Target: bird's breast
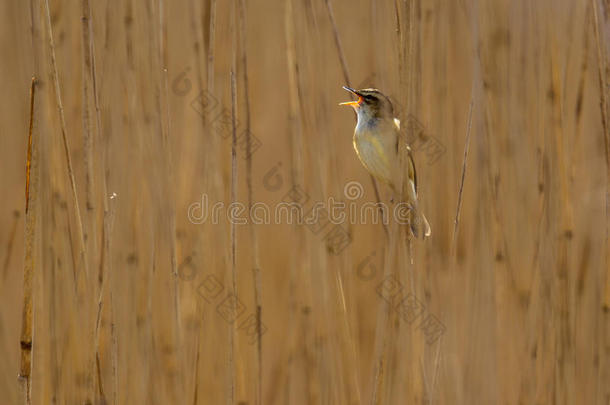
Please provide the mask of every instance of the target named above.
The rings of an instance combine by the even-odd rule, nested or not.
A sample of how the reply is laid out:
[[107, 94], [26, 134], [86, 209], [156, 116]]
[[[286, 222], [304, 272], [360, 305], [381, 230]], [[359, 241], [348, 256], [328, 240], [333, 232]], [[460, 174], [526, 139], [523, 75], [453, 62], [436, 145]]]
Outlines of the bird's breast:
[[377, 130], [372, 131], [359, 125], [354, 133], [353, 144], [358, 156], [362, 163], [369, 172], [378, 179], [386, 183], [391, 184], [391, 180], [392, 166], [395, 162], [395, 138], [390, 134], [386, 134]]

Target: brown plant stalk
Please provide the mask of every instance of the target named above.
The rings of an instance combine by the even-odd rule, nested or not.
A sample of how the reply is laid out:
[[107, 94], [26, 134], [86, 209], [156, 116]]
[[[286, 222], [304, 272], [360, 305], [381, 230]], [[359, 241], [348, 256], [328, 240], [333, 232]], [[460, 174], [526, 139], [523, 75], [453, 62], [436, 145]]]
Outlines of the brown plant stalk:
[[37, 202], [38, 192], [38, 164], [36, 150], [37, 146], [34, 142], [33, 137], [36, 77], [32, 77], [30, 91], [30, 118], [28, 136], [28, 144], [26, 162], [25, 203], [26, 228], [25, 233], [25, 251], [23, 277], [23, 296], [22, 319], [20, 341], [21, 354], [19, 378], [25, 405], [31, 405], [31, 382], [33, 335], [33, 296], [32, 285], [35, 262], [35, 244], [37, 213], [32, 207]]

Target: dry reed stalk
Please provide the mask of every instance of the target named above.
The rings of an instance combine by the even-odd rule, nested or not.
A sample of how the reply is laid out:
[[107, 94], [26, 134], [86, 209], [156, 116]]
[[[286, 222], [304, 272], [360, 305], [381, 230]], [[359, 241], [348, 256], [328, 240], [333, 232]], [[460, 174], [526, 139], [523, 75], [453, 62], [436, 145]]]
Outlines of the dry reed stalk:
[[[290, 139], [290, 177], [291, 185], [303, 185], [303, 166], [301, 158], [302, 144], [302, 120], [301, 109], [302, 90], [299, 83], [298, 76], [299, 67], [296, 44], [297, 42], [294, 4], [293, 0], [288, 0], [285, 7], [284, 24], [286, 39], [286, 56], [288, 75], [289, 105], [288, 113], [291, 132]], [[285, 388], [285, 401], [292, 402], [295, 396], [294, 392], [298, 387], [297, 375], [298, 371], [296, 358], [298, 353], [297, 346], [298, 296], [297, 285], [299, 274], [299, 270], [302, 265], [302, 254], [300, 249], [290, 259], [288, 300], [289, 304], [287, 359], [282, 359], [287, 368]], [[304, 241], [301, 229], [294, 229], [294, 236], [297, 244], [303, 246]]]
[[[469, 303], [468, 311], [474, 314], [471, 319], [491, 319], [503, 313], [497, 304], [502, 300], [515, 297], [506, 292], [515, 292], [504, 287], [512, 285], [513, 277], [505, 232], [503, 232], [506, 223], [501, 199], [504, 184], [503, 171], [500, 146], [504, 143], [508, 131], [505, 125], [505, 116], [501, 96], [506, 82], [503, 69], [504, 63], [491, 63], [489, 59], [494, 58], [503, 61], [506, 53], [503, 49], [481, 60], [481, 79], [496, 83], [494, 90], [483, 87], [481, 103], [475, 96], [475, 102], [482, 107], [478, 132], [482, 137], [477, 144], [480, 149], [476, 152], [484, 157], [479, 159], [481, 166], [479, 170], [481, 178], [478, 191], [480, 197], [475, 208], [481, 216], [478, 232], [479, 244], [487, 247], [479, 249], [478, 260], [488, 266], [494, 265], [494, 273], [483, 272], [477, 277], [471, 277], [469, 287], [476, 292]], [[494, 370], [494, 361], [490, 358], [479, 357], [473, 354], [482, 346], [493, 352], [506, 353], [508, 347], [502, 346], [498, 347], [498, 342], [489, 334], [478, 335], [470, 328], [468, 354], [480, 363], [469, 370], [468, 384], [472, 384]], [[471, 401], [478, 397], [487, 402], [498, 395], [497, 382], [493, 383], [477, 394], [471, 385], [467, 400]], [[480, 38], [487, 39], [491, 36], [485, 25], [479, 32], [478, 24], [474, 27], [479, 41], [483, 42], [480, 51], [486, 57], [485, 52], [490, 45]], [[484, 15], [477, 10], [473, 18], [494, 21], [495, 14]]]
[[[549, 203], [548, 192], [550, 188], [547, 162], [542, 129], [539, 129], [533, 147], [537, 152], [536, 159], [537, 183], [538, 189], [536, 204], [536, 213], [534, 245], [531, 263], [529, 270], [533, 275], [531, 283], [526, 318], [528, 332], [526, 338], [527, 350], [538, 350], [538, 332], [535, 327], [540, 322], [538, 318], [543, 311], [543, 300], [540, 299], [546, 283], [542, 270], [543, 248], [544, 223]], [[535, 370], [537, 366], [537, 358], [531, 358], [527, 370], [524, 374], [523, 381], [530, 381], [537, 377]], [[541, 106], [542, 82], [537, 74], [534, 77], [534, 82], [539, 86], [532, 86], [531, 92], [538, 96], [536, 100]], [[527, 392], [522, 395], [533, 398], [532, 392]], [[538, 115], [536, 111], [532, 111], [532, 118]], [[539, 124], [536, 120], [532, 119], [533, 125]], [[534, 21], [533, 26], [538, 28]]]
[[[100, 368], [100, 358], [101, 354], [100, 343], [100, 332], [101, 328], [102, 312], [106, 287], [110, 282], [108, 279], [111, 273], [110, 269], [111, 263], [111, 254], [112, 250], [111, 239], [116, 209], [116, 203], [112, 196], [112, 201], [110, 205], [110, 209], [104, 212], [102, 235], [102, 245], [101, 249], [99, 291], [97, 302], [97, 312], [95, 328], [95, 347], [96, 369], [98, 388], [97, 394], [100, 401], [106, 401], [106, 396], [103, 389], [103, 383]], [[105, 201], [104, 205], [108, 205]]]
[[[93, 168], [93, 139], [91, 131], [89, 108], [89, 73], [91, 70], [91, 40], [89, 37], [91, 33], [90, 28], [90, 11], [89, 0], [82, 0], [81, 30], [82, 40], [82, 62], [81, 66], [82, 74], [82, 120], [85, 173], [86, 206], [88, 213], [89, 231], [92, 235], [96, 235], [95, 222], [93, 216], [94, 201], [93, 191], [95, 187]], [[91, 241], [95, 243], [96, 239], [94, 236]]]
[[[369, 405], [376, 405], [385, 403], [383, 394], [384, 388], [388, 388], [386, 376], [389, 370], [387, 366], [389, 362], [387, 361], [388, 341], [391, 337], [388, 334], [391, 304], [380, 297], [377, 309], [377, 320], [375, 332], [375, 336], [373, 364], [373, 369], [371, 375], [371, 395]], [[385, 251], [383, 280], [388, 279], [394, 272], [393, 267], [396, 263], [398, 246], [402, 245], [401, 240], [401, 234], [397, 222], [393, 221], [392, 226], [390, 230], [389, 245]]]
[[3, 281], [6, 280], [8, 274], [8, 270], [12, 253], [14, 242], [15, 237], [20, 216], [20, 212], [16, 210], [13, 214], [13, 224], [10, 231], [6, 249], [6, 254], [4, 262], [3, 267], [2, 277]]
[[[164, 157], [167, 175], [166, 184], [166, 193], [170, 196], [174, 194], [170, 192], [170, 187], [174, 184], [175, 180], [171, 143], [171, 120], [169, 102], [168, 75], [167, 64], [168, 66], [166, 43], [167, 45], [167, 25], [165, 17], [163, 0], [158, 0], [159, 16], [159, 57], [162, 70], [162, 86], [163, 90], [158, 93], [163, 96], [160, 103], [164, 108], [159, 107], [162, 116], [161, 121], [165, 123], [162, 127], [163, 141], [163, 148], [166, 153]], [[172, 242], [170, 248], [171, 272], [175, 279], [177, 275], [176, 220], [175, 198], [170, 198], [170, 212], [169, 225]], [[180, 326], [179, 319], [179, 292], [176, 279], [174, 284], [176, 310], [175, 317], [176, 324]], [[182, 329], [178, 326], [178, 330]]]
[[108, 209], [108, 206], [106, 198], [108, 198], [107, 191], [107, 184], [105, 168], [106, 168], [107, 152], [107, 142], [100, 142], [105, 138], [103, 138], [101, 118], [101, 110], [99, 100], [99, 95], [97, 71], [95, 52], [95, 40], [93, 30], [92, 14], [89, 0], [86, 1], [86, 11], [88, 18], [88, 32], [87, 37], [89, 42], [86, 51], [89, 55], [90, 62], [89, 67], [89, 73], [93, 91], [93, 102], [95, 111], [96, 129], [96, 134], [99, 144], [103, 146], [102, 148], [99, 167], [99, 171], [101, 179], [103, 208], [105, 213]]
[[[170, 141], [171, 135], [171, 121], [169, 103], [168, 76], [167, 68], [163, 68], [163, 90], [164, 98], [163, 103], [165, 107], [163, 111], [165, 119], [164, 133], [164, 148], [166, 151], [166, 169], [168, 174], [167, 185], [167, 189], [168, 195], [173, 195], [169, 189], [174, 183], [175, 179], [171, 145]], [[175, 279], [178, 275], [177, 270], [177, 254], [176, 231], [176, 215], [175, 200], [171, 198], [170, 211], [169, 228], [171, 235], [170, 257], [171, 263], [171, 272]], [[176, 319], [177, 325], [180, 325], [178, 313], [179, 313], [179, 290], [177, 284], [177, 280], [175, 280], [174, 291], [175, 291]]]
[[33, 297], [32, 284], [34, 275], [35, 259], [35, 247], [37, 212], [38, 191], [38, 168], [37, 145], [33, 139], [36, 79], [32, 76], [30, 91], [30, 118], [28, 136], [28, 145], [26, 161], [25, 206], [25, 249], [23, 279], [23, 296], [22, 319], [20, 339], [20, 369], [19, 376], [24, 404], [31, 405], [32, 386], [31, 381], [33, 338]]
[[[187, 194], [193, 186], [190, 176], [197, 176], [202, 172], [206, 177], [213, 170], [210, 160], [201, 149], [201, 143], [199, 139], [209, 130], [207, 109], [204, 109], [201, 115], [201, 120], [197, 120], [197, 131], [192, 131], [190, 136], [185, 136], [180, 146], [178, 156], [182, 155], [187, 151], [192, 149], [194, 145], [198, 145], [198, 151], [201, 155], [201, 159], [194, 159], [191, 167], [182, 164], [178, 160], [177, 167], [177, 172], [188, 173], [188, 176], [178, 176], [177, 180], [179, 185], [176, 192], [179, 196]], [[201, 4], [202, 8], [205, 3], [194, 0], [189, 2], [190, 27], [194, 52], [194, 74], [196, 82], [195, 91], [202, 91], [205, 87], [204, 71], [206, 67], [203, 52], [205, 48], [205, 35], [203, 31], [205, 27], [204, 11], [198, 9], [197, 5]], [[194, 254], [199, 252], [199, 247], [211, 245], [212, 241], [206, 239], [207, 228], [193, 235], [193, 253], [188, 255], [189, 261]], [[204, 339], [198, 330], [197, 337], [197, 350], [200, 351]], [[194, 396], [198, 395], [199, 382], [195, 380]], [[212, 92], [213, 83], [207, 83], [208, 90]], [[200, 365], [196, 362], [193, 366], [197, 371]], [[194, 361], [198, 362], [199, 356], [195, 356]], [[169, 109], [169, 97], [167, 97], [167, 106]], [[189, 90], [192, 88], [189, 80]], [[201, 21], [197, 17], [201, 15]]]
[[[190, 24], [193, 40], [196, 86], [195, 92], [206, 90], [210, 95], [214, 95], [214, 75], [216, 11], [216, 0], [211, 0], [205, 3], [210, 7], [208, 20], [204, 22], [205, 14], [204, 8], [198, 13], [197, 3], [202, 3], [194, 0], [189, 3]], [[210, 123], [211, 119], [208, 109], [203, 109], [200, 122], [200, 133], [194, 132], [192, 138], [186, 138], [182, 147], [186, 149], [191, 149], [193, 144], [200, 145], [201, 138], [205, 139], [205, 149], [201, 151], [200, 167], [194, 164], [195, 172], [191, 175], [196, 176], [200, 173], [205, 173], [205, 181], [212, 181], [215, 193], [217, 188], [214, 175], [217, 171], [215, 162], [218, 149], [216, 138]], [[195, 234], [193, 243], [195, 247], [201, 245], [200, 239], [204, 239], [203, 245], [211, 245], [212, 241], [204, 240], [209, 233], [206, 228], [200, 233]], [[187, 187], [192, 185], [188, 178], [181, 176], [182, 184], [178, 192], [181, 195], [187, 192]], [[206, 47], [204, 30], [207, 26], [208, 33], [207, 55], [202, 52]], [[208, 76], [204, 79], [204, 70]], [[201, 15], [201, 22], [197, 17]]]
[[[466, 132], [466, 137], [465, 141], [461, 175], [458, 193], [457, 202], [456, 213], [454, 221], [454, 227], [452, 241], [452, 248], [455, 255], [456, 251], [456, 247], [455, 246], [459, 223], [460, 214], [462, 202], [462, 197], [464, 184], [467, 165], [468, 154], [469, 150], [471, 129], [472, 119], [472, 115], [474, 103], [474, 93], [469, 106], [469, 111]], [[473, 92], [474, 90], [474, 84], [473, 86]]]
[[253, 279], [255, 296], [256, 310], [256, 335], [257, 369], [257, 376], [256, 399], [255, 404], [262, 405], [263, 380], [262, 377], [263, 364], [262, 347], [262, 304], [261, 300], [262, 288], [262, 283], [259, 268], [253, 268]]
[[[81, 35], [82, 61], [81, 65], [82, 79], [82, 94], [81, 98], [83, 142], [85, 171], [85, 186], [87, 217], [87, 230], [84, 239], [91, 244], [87, 250], [90, 257], [96, 259], [98, 254], [97, 233], [97, 223], [94, 208], [94, 194], [95, 184], [93, 155], [94, 141], [91, 129], [91, 123], [89, 111], [90, 85], [92, 67], [91, 44], [91, 20], [89, 0], [82, 0], [81, 7]], [[92, 397], [96, 398], [99, 394], [103, 395], [101, 384], [99, 353], [99, 339], [95, 328], [86, 328], [88, 336], [87, 341], [94, 345], [92, 354], [89, 360], [92, 374], [97, 376], [98, 390], [95, 390], [95, 383], [91, 385]], [[96, 288], [99, 295], [101, 281], [98, 273], [98, 282], [91, 286], [91, 293], [96, 295]], [[92, 305], [90, 310], [95, 311]]]
[[200, 331], [198, 331], [195, 345], [196, 343], [197, 350], [195, 360], [194, 385], [193, 394], [193, 399], [192, 403], [193, 405], [197, 405], [198, 401], [199, 375], [199, 369], [200, 349]]
[[[608, 69], [607, 60], [608, 55], [604, 55], [600, 33], [598, 10], [597, 5], [595, 0], [591, 0], [591, 4], [593, 11], [594, 24], [593, 24], [596, 42], [597, 57], [598, 63], [598, 80], [600, 91], [600, 99], [599, 103], [601, 112], [602, 126], [604, 137], [606, 168], [606, 246], [605, 255], [606, 268], [605, 281], [606, 279], [603, 301], [604, 308], [610, 308], [610, 216], [610, 135], [609, 120], [608, 87], [609, 85], [606, 80], [607, 70]], [[604, 40], [608, 41], [607, 36]], [[610, 12], [606, 9], [606, 13]]]
[[[602, 45], [602, 38], [609, 42], [608, 36], [600, 36], [600, 19], [596, 0], [591, 0], [591, 6], [593, 10], [594, 30], [597, 54], [598, 78], [600, 97], [599, 101], [604, 138], [606, 171], [605, 208], [606, 223], [605, 230], [605, 250], [604, 260], [605, 274], [600, 274], [600, 280], [605, 287], [600, 293], [601, 318], [602, 322], [598, 332], [598, 341], [599, 351], [603, 351], [604, 344], [607, 345], [610, 334], [610, 327], [608, 327], [608, 321], [610, 310], [610, 141], [608, 89], [610, 85], [607, 81], [608, 69], [608, 59], [609, 55], [605, 55]], [[610, 390], [606, 381], [610, 375], [610, 357], [606, 350], [601, 361], [602, 366], [598, 368], [597, 377], [598, 388], [597, 397], [606, 399], [610, 397]], [[610, 24], [608, 15], [610, 6], [606, 1], [605, 10], [606, 14], [605, 21], [606, 25]], [[608, 43], [604, 49], [608, 50]]]
[[[238, 5], [238, 11], [239, 47], [241, 51], [241, 66], [244, 98], [245, 102], [244, 118], [244, 130], [246, 138], [246, 180], [248, 207], [248, 212], [251, 212], [254, 200], [252, 181], [252, 150], [251, 127], [250, 101], [248, 75], [247, 40], [247, 22], [246, 17], [247, 13], [245, 0], [239, 0]], [[257, 371], [256, 390], [256, 399], [255, 404], [262, 405], [262, 350], [261, 321], [262, 314], [261, 293], [261, 282], [257, 228], [252, 222], [249, 226], [252, 250], [253, 264], [253, 282], [254, 302], [256, 310], [256, 367]]]
[[[231, 123], [232, 133], [231, 156], [231, 204], [237, 203], [237, 193], [238, 179], [236, 149], [237, 151], [237, 128], [236, 119], [237, 109], [236, 80], [233, 68], [230, 73], [231, 97]], [[234, 322], [229, 322], [229, 358], [230, 382], [228, 404], [235, 405], [236, 378], [235, 365], [235, 359], [236, 335]], [[230, 267], [231, 271], [230, 278], [233, 297], [237, 297], [237, 279], [236, 258], [237, 238], [235, 225], [235, 221], [231, 221], [231, 231], [230, 235], [231, 241], [231, 263]], [[235, 47], [233, 50], [233, 59], [235, 59]], [[235, 66], [235, 62], [233, 62], [233, 67]]]
[[[351, 333], [343, 284], [342, 276], [339, 267], [335, 272], [336, 298], [338, 301], [339, 312], [341, 319], [338, 330], [339, 334], [339, 345], [343, 354], [343, 371], [349, 374], [343, 378], [348, 379], [347, 388], [348, 391], [347, 396], [349, 403], [358, 404], [362, 403], [361, 393], [358, 369], [356, 362], [356, 350], [353, 338]], [[351, 268], [344, 265], [342, 268]]]
[[[196, 91], [207, 90], [211, 95], [214, 91], [214, 53], [215, 43], [214, 38], [216, 9], [215, 0], [201, 2], [193, 0], [189, 3], [190, 25], [193, 41], [196, 86]], [[183, 151], [192, 148], [192, 144], [201, 145], [196, 135], [200, 137], [209, 134], [206, 138], [208, 142], [207, 148], [201, 152], [200, 166], [194, 165], [193, 177], [204, 172], [206, 179], [210, 179], [210, 173], [215, 170], [212, 161], [215, 152], [214, 135], [210, 126], [208, 110], [204, 109], [198, 124], [199, 131], [193, 131], [193, 137], [186, 137], [181, 147]], [[208, 335], [199, 328], [196, 335], [196, 343], [197, 353], [192, 366], [195, 370], [194, 376], [193, 399], [193, 405], [200, 399], [200, 390], [205, 389], [205, 384], [200, 384], [201, 355]], [[206, 226], [201, 232], [197, 232], [193, 237], [193, 244], [195, 250], [201, 246], [211, 246], [213, 241]], [[178, 190], [178, 195], [183, 195], [188, 192], [187, 187], [192, 187], [191, 181], [181, 175], [182, 183]], [[205, 21], [205, 9], [209, 5], [210, 9], [209, 20]], [[207, 54], [203, 53], [206, 47], [205, 39], [206, 37], [205, 30], [207, 26], [208, 34]], [[187, 172], [188, 167], [183, 166], [177, 170], [183, 173]], [[201, 10], [196, 6], [201, 3]], [[198, 313], [201, 306], [196, 306]], [[204, 74], [208, 75], [204, 79]]]
[[[51, 203], [49, 208], [51, 220], [53, 226], [48, 228], [42, 237], [52, 241], [48, 249], [50, 254], [45, 255], [45, 264], [50, 269], [49, 273], [50, 279], [48, 282], [50, 294], [47, 294], [48, 298], [48, 328], [50, 337], [49, 342], [50, 381], [51, 389], [50, 396], [55, 399], [61, 402], [60, 377], [58, 354], [58, 326], [59, 322], [58, 299], [57, 288], [58, 270], [59, 266], [57, 258], [56, 248], [57, 242], [53, 236], [46, 236], [58, 234], [54, 223], [58, 204], [57, 198], [51, 197]], [[45, 212], [41, 213], [44, 217]]]
[[554, 36], [551, 42], [550, 66], [551, 70], [551, 113], [554, 139], [553, 149], [559, 173], [559, 199], [558, 203], [559, 215], [560, 225], [558, 229], [556, 241], [556, 279], [555, 283], [556, 297], [555, 329], [557, 346], [557, 354], [555, 376], [556, 381], [555, 390], [556, 397], [560, 402], [573, 403], [578, 395], [574, 390], [575, 368], [573, 322], [570, 316], [570, 285], [569, 268], [571, 261], [571, 242], [573, 230], [572, 205], [569, 190], [569, 184], [566, 166], [566, 155], [564, 151], [564, 144], [565, 136], [561, 101], [563, 97], [563, 91], [560, 79], [557, 52]]
[[34, 107], [36, 79], [34, 76], [31, 80], [30, 95], [30, 119], [28, 135], [28, 144], [26, 160], [26, 173], [25, 196], [25, 209], [26, 217], [29, 212], [30, 198], [30, 181], [32, 162], [33, 151], [32, 148], [33, 142], [32, 138], [32, 134], [34, 126]]
[[[528, 307], [527, 320], [528, 324], [527, 349], [537, 354], [530, 364], [529, 370], [530, 377], [527, 381], [533, 379], [549, 386], [549, 391], [552, 387], [551, 380], [541, 358], [549, 352], [550, 338], [541, 339], [541, 333], [538, 327], [541, 322], [551, 316], [547, 301], [550, 297], [550, 280], [545, 271], [546, 267], [546, 248], [544, 235], [549, 232], [549, 225], [552, 185], [548, 154], [545, 141], [544, 120], [538, 117], [543, 114], [535, 110], [533, 116], [538, 120], [533, 120], [537, 125], [535, 150], [537, 150], [537, 170], [538, 174], [537, 183], [538, 187], [536, 233], [532, 260], [531, 271], [534, 274], [530, 289], [531, 293]], [[535, 104], [542, 106], [544, 102], [545, 85], [540, 71], [536, 70], [533, 78], [534, 84]], [[529, 393], [531, 401], [536, 400], [542, 402], [549, 399], [548, 393], [541, 389], [535, 388]], [[532, 5], [532, 25], [536, 38], [542, 38], [538, 17]], [[533, 43], [533, 48], [538, 52], [541, 39]]]
[[[361, 404], [362, 400], [359, 369], [357, 365], [358, 358], [347, 309], [346, 298], [342, 270], [353, 268], [351, 260], [347, 253], [351, 252], [349, 246], [339, 258], [334, 257], [329, 257], [327, 252], [327, 258], [328, 268], [332, 269], [334, 277], [334, 284], [333, 296], [339, 320], [331, 319], [330, 324], [334, 325], [339, 348], [339, 353], [342, 355], [341, 360], [341, 377], [347, 381], [344, 388], [345, 394], [344, 401], [355, 404]], [[338, 196], [341, 191], [337, 187], [334, 194]], [[333, 178], [337, 178], [336, 171]]]
[[[192, 41], [190, 45], [194, 50], [194, 74], [196, 81], [196, 90], [204, 88], [203, 70], [205, 65], [202, 65], [202, 58], [201, 53], [205, 46], [200, 39], [206, 37], [200, 30], [200, 26], [203, 31], [203, 25], [197, 17], [199, 13], [197, 6], [200, 2], [192, 0], [189, 3], [190, 28]], [[177, 166], [179, 171], [193, 175], [198, 172], [207, 172], [207, 159], [201, 159], [201, 166], [197, 166], [198, 161], [192, 163], [191, 167], [178, 163]], [[195, 131], [189, 136], [185, 136], [179, 147], [178, 156], [182, 155], [192, 148], [192, 144], [198, 144], [195, 142], [196, 138]], [[183, 176], [178, 179], [177, 195], [184, 195], [192, 184], [188, 181], [187, 176]], [[199, 131], [203, 132], [206, 128], [205, 120], [207, 115], [204, 109], [204, 113], [198, 123], [200, 123]], [[195, 235], [195, 240], [192, 245], [196, 246], [199, 245], [199, 235]], [[187, 90], [191, 90], [191, 82], [189, 79]], [[187, 66], [185, 70], [190, 70], [190, 66]]]
[[421, 56], [421, 1], [417, 0], [409, 0], [409, 16], [410, 20], [409, 25], [409, 45], [408, 62], [410, 62], [410, 84], [412, 96], [412, 107], [408, 110], [415, 114], [419, 115], [422, 109], [421, 104], [422, 83], [421, 78], [422, 74], [421, 67], [422, 63]]
[[[370, 42], [368, 45], [369, 60], [370, 60], [372, 64], [371, 69], [371, 77], [377, 78], [379, 73], [378, 48], [377, 44], [379, 40], [379, 26], [377, 22], [378, 12], [378, 2], [375, 0], [370, 0], [370, 7], [369, 11], [370, 15], [370, 25], [369, 36]], [[383, 85], [378, 87], [383, 88]]]
[[[217, 130], [213, 127], [211, 122], [206, 122], [207, 126], [207, 131], [211, 145], [208, 149], [210, 153], [207, 159], [210, 163], [210, 170], [212, 177], [213, 187], [216, 192], [217, 198], [224, 199], [225, 183], [225, 179], [220, 173], [219, 168], [223, 165], [219, 159], [223, 156], [223, 149], [218, 136]], [[207, 89], [210, 95], [214, 96], [215, 81], [215, 72], [214, 67], [216, 55], [216, 45], [215, 41], [216, 37], [217, 11], [217, 7], [216, 0], [210, 0], [210, 10], [209, 33], [207, 77]], [[222, 268], [230, 268], [231, 264], [227, 262], [231, 256], [231, 244], [224, 243], [225, 252], [220, 259]], [[220, 228], [220, 239], [225, 240], [230, 238], [224, 226]], [[235, 41], [235, 35], [233, 35], [234, 23], [230, 23], [230, 34], [231, 41]], [[233, 53], [235, 45], [229, 48]], [[235, 54], [230, 57], [235, 58]]]
[[110, 296], [110, 320], [111, 324], [110, 329], [110, 333], [112, 345], [112, 363], [113, 389], [113, 401], [114, 405], [117, 405], [119, 402], [119, 397], [120, 393], [119, 389], [118, 366], [118, 338], [116, 332], [116, 327], [114, 313], [114, 309], [113, 294], [111, 290], [109, 294]]
[[[583, 55], [580, 66], [580, 73], [575, 105], [575, 116], [576, 126], [575, 124], [576, 142], [583, 138], [582, 130], [583, 126], [582, 123], [583, 103], [585, 91], [585, 87], [588, 68], [588, 60], [587, 55], [589, 55], [589, 39], [588, 30], [590, 27], [591, 12], [589, 7], [586, 7], [586, 10], [584, 20], [584, 25], [586, 28], [583, 35], [583, 44], [581, 50]], [[570, 169], [570, 173], [574, 173], [576, 163], [574, 158], [571, 158], [572, 166]], [[576, 150], [571, 153], [575, 154]]]
[[405, 53], [404, 44], [405, 43], [401, 15], [401, 0], [394, 0], [394, 6], [395, 26], [396, 36], [398, 43], [398, 71], [399, 88], [401, 95], [407, 95], [402, 91], [405, 91], [406, 87], [405, 83], [406, 81], [405, 75], [402, 73], [405, 71], [404, 62], [405, 58], [404, 53]]
[[351, 82], [349, 77], [349, 73], [347, 65], [338, 31], [332, 7], [329, 0], [325, 0], [326, 7], [331, 25], [333, 32], [333, 36], [335, 44], [338, 54], [342, 70], [343, 76], [348, 86], [351, 86]]
[[[171, 122], [167, 70], [168, 59], [167, 46], [167, 29], [164, 0], [158, 0], [157, 7], [152, 9], [158, 12], [157, 22], [152, 24], [151, 35], [157, 38], [157, 49], [152, 49], [151, 54], [156, 55], [159, 77], [155, 106], [157, 110], [159, 130], [161, 137], [161, 154], [160, 158], [163, 162], [164, 173], [161, 190], [167, 203], [162, 205], [163, 211], [167, 212], [166, 232], [162, 233], [169, 235], [169, 248], [171, 281], [173, 289], [173, 312], [172, 339], [175, 345], [183, 341], [181, 313], [180, 287], [177, 266], [176, 219], [176, 191], [173, 187], [175, 181], [171, 137]], [[176, 387], [177, 383], [171, 383], [171, 394], [175, 401], [184, 402], [185, 393], [184, 379], [177, 379], [181, 386]], [[181, 399], [177, 399], [177, 395], [183, 395]], [[155, 27], [158, 32], [156, 36], [154, 31]]]
[[[442, 345], [439, 343], [437, 346], [437, 351], [434, 364], [435, 365], [433, 378], [432, 381], [432, 386], [430, 390], [429, 399], [431, 405], [436, 403], [435, 399], [437, 398], [436, 391], [439, 373], [440, 365], [441, 349]], [[442, 343], [442, 336], [441, 338], [440, 337]]]
[[46, 15], [46, 21], [49, 40], [49, 45], [51, 58], [50, 63], [58, 111], [61, 127], [61, 132], [67, 168], [67, 172], [70, 184], [75, 211], [79, 241], [79, 258], [85, 271], [85, 282], [87, 282], [89, 275], [85, 244], [85, 233], [83, 224], [81, 214], [71, 156], [69, 143], [67, 134], [66, 123], [59, 82], [55, 51], [55, 46], [51, 21], [49, 4], [48, 0], [44, 0]]
[[167, 23], [165, 9], [164, 4], [164, 0], [158, 0], [159, 24], [159, 54], [163, 69], [167, 68], [168, 61], [167, 42]]
[[216, 0], [210, 0], [210, 11], [208, 41], [207, 64], [207, 88], [210, 93], [213, 94], [214, 86], [214, 69], [215, 51], [216, 43], [215, 45], [216, 23]]
[[[109, 210], [108, 198], [114, 199], [114, 196], [107, 196], [106, 162], [107, 158], [107, 144], [103, 138], [99, 97], [96, 59], [95, 54], [95, 41], [93, 27], [93, 19], [89, 0], [83, 0], [83, 50], [84, 68], [83, 87], [88, 89], [89, 82], [91, 82], [92, 90], [91, 96], [95, 114], [95, 124], [97, 144], [94, 139], [91, 144], [101, 145], [101, 153], [99, 157], [98, 174], [101, 186], [102, 214], [102, 225], [101, 248], [99, 255], [99, 267], [96, 287], [98, 292], [96, 321], [95, 328], [95, 371], [97, 378], [98, 389], [96, 395], [100, 401], [106, 401], [101, 372], [102, 364], [100, 342], [100, 335], [102, 312], [105, 294], [105, 287], [108, 283], [111, 247], [110, 243], [112, 226], [114, 219], [114, 212], [116, 205], [114, 200]], [[83, 92], [85, 98], [89, 98], [89, 90]], [[88, 102], [83, 102], [83, 108], [88, 109]], [[94, 258], [98, 254], [95, 246]], [[116, 402], [116, 389], [115, 389], [114, 398]], [[90, 162], [93, 166], [93, 158]], [[93, 234], [97, 234], [94, 229]], [[117, 383], [115, 378], [115, 388]]]

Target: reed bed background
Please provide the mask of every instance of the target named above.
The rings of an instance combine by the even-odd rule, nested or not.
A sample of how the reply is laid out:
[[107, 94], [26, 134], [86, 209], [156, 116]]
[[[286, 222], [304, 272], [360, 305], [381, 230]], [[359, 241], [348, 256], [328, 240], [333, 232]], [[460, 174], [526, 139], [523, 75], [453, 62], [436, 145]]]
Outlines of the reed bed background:
[[[606, 0], [476, 1], [358, 0], [214, 1], [30, 1], [0, 3], [0, 151], [2, 196], [0, 222], [0, 402], [8, 404], [517, 404], [609, 404], [610, 400], [610, 270], [608, 256], [610, 160], [609, 105], [610, 5]], [[343, 223], [340, 228], [281, 223], [259, 225], [189, 221], [189, 208], [205, 194], [210, 202], [274, 205], [286, 199], [325, 201], [330, 197], [359, 204], [391, 200], [388, 190], [373, 183], [358, 161], [351, 144], [355, 115], [336, 103], [347, 100], [341, 85], [378, 88], [392, 97], [415, 150], [422, 207], [433, 228], [428, 241], [407, 240], [399, 224]], [[411, 307], [398, 305], [406, 295]]]

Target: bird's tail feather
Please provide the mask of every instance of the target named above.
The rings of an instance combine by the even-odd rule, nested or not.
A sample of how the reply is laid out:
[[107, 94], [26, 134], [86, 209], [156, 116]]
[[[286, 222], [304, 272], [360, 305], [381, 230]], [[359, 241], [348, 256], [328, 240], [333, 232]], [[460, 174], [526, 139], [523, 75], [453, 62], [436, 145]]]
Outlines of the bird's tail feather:
[[417, 195], [414, 182], [409, 178], [405, 192], [405, 199], [409, 202], [410, 210], [409, 224], [412, 234], [417, 238], [425, 239], [427, 237], [431, 235], [431, 228], [425, 216], [418, 207]]
[[409, 225], [412, 233], [414, 237], [424, 239], [431, 235], [431, 228], [425, 216], [421, 211], [416, 209], [412, 209], [411, 212]]

